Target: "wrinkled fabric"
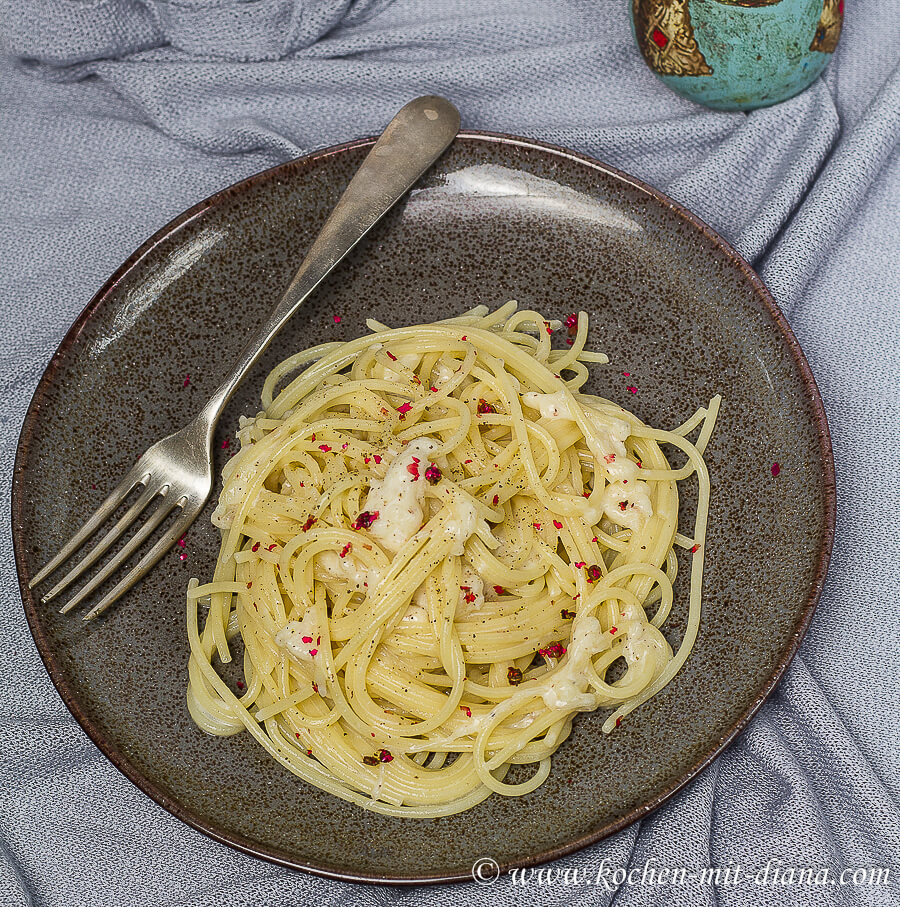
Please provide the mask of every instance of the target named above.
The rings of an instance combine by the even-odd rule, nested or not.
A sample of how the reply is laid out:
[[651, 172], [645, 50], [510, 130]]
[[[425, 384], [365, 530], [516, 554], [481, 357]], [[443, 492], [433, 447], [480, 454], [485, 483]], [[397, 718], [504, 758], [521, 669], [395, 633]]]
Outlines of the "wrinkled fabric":
[[[900, 681], [900, 549], [897, 445], [900, 434], [900, 321], [895, 278], [900, 242], [900, 17], [878, 0], [849, 2], [842, 40], [827, 73], [804, 93], [776, 107], [747, 114], [708, 111], [671, 93], [644, 67], [631, 37], [624, 0], [31, 0], [0, 0], [0, 298], [3, 302], [0, 429], [0, 597], [0, 684], [0, 905], [243, 905], [344, 904], [377, 905], [568, 903], [632, 905], [891, 905], [900, 903]], [[833, 433], [839, 500], [836, 545], [824, 595], [798, 657], [751, 725], [712, 766], [651, 817], [552, 868], [644, 867], [651, 862], [690, 869], [740, 864], [748, 874], [735, 884], [650, 885], [637, 878], [613, 886], [518, 885], [508, 877], [494, 885], [391, 889], [343, 884], [272, 866], [222, 846], [175, 820], [126, 781], [87, 739], [55, 693], [28, 634], [15, 581], [9, 524], [10, 483], [15, 446], [30, 395], [67, 327], [108, 275], [141, 241], [190, 204], [252, 173], [319, 147], [378, 132], [405, 101], [427, 92], [446, 94], [461, 110], [465, 127], [520, 134], [576, 148], [658, 186], [708, 221], [757, 266], [787, 314], [817, 377]], [[752, 874], [772, 860], [788, 867], [889, 868], [893, 885], [771, 886], [754, 882]]]

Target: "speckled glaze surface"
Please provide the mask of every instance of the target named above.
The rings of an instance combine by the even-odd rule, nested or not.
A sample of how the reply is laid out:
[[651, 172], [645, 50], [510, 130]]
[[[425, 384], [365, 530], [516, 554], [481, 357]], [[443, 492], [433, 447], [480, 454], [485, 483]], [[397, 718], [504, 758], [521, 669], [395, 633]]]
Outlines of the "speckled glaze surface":
[[671, 89], [711, 108], [730, 110], [749, 110], [783, 101], [809, 86], [830, 61], [842, 31], [844, 0], [628, 0], [636, 41], [647, 64]]
[[[392, 324], [432, 320], [480, 303], [493, 307], [511, 298], [558, 317], [583, 307], [593, 318], [589, 346], [610, 353], [610, 365], [594, 368], [590, 387], [659, 426], [675, 427], [718, 391], [724, 396], [721, 418], [707, 453], [712, 489], [702, 626], [695, 649], [675, 682], [606, 737], [599, 731], [605, 713], [581, 715], [543, 787], [521, 799], [493, 797], [463, 815], [420, 822], [377, 816], [309, 787], [278, 766], [249, 736], [209, 738], [192, 724], [186, 708], [185, 586], [190, 576], [209, 577], [217, 552], [217, 534], [209, 522], [213, 500], [178, 548], [108, 614], [89, 626], [37, 604], [26, 583], [150, 442], [182, 425], [205, 400], [253, 327], [263, 320], [371, 143], [366, 140], [331, 149], [260, 174], [194, 207], [144, 244], [105, 285], [71, 328], [39, 384], [23, 427], [14, 476], [13, 515], [16, 556], [26, 615], [45, 664], [67, 706], [106, 755], [138, 786], [176, 816], [221, 841], [280, 863], [349, 880], [412, 882], [467, 879], [474, 859], [490, 855], [505, 869], [559, 857], [615, 831], [654, 809], [713, 759], [759, 707], [799, 644], [824, 581], [834, 528], [833, 466], [825, 416], [811, 374], [793, 335], [757, 277], [709, 228], [653, 190], [590, 159], [525, 140], [474, 133], [461, 135], [412, 195], [385, 219], [287, 326], [233, 400], [219, 425], [216, 466], [221, 470], [239, 415], [256, 413], [263, 374], [285, 355], [316, 342], [357, 337], [369, 315]], [[680, 583], [678, 608], [667, 625], [673, 644], [683, 630], [685, 581]]]

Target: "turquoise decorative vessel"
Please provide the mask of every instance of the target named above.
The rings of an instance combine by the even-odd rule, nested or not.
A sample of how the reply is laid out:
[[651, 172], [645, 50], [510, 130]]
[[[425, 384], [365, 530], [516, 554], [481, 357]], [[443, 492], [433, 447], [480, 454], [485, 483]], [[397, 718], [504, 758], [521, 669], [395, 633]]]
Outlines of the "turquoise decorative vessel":
[[672, 90], [709, 107], [726, 110], [750, 110], [783, 101], [807, 87], [827, 65], [839, 41], [843, 18], [843, 0], [629, 0], [635, 38], [647, 64]]

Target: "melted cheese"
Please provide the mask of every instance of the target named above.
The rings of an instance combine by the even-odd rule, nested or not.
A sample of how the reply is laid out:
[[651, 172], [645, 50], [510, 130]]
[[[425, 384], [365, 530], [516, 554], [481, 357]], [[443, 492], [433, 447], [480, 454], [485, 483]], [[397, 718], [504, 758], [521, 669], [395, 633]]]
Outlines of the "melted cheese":
[[[380, 480], [373, 480], [363, 509], [380, 514], [368, 531], [386, 550], [394, 554], [414, 536], [424, 521], [423, 507], [427, 482], [424, 473], [429, 464], [428, 457], [438, 446], [434, 441], [421, 438], [411, 442], [388, 464], [384, 478]], [[408, 468], [415, 465], [418, 460], [418, 478]]]

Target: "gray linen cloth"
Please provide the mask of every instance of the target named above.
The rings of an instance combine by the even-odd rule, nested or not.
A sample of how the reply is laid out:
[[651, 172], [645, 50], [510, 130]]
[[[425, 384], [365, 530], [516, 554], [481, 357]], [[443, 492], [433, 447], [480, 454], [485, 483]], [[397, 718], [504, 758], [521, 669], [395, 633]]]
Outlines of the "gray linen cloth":
[[[208, 905], [573, 903], [635, 905], [900, 904], [900, 621], [898, 437], [900, 433], [898, 259], [900, 255], [900, 18], [897, 0], [849, 2], [842, 43], [825, 77], [795, 99], [748, 115], [708, 111], [672, 94], [649, 73], [634, 48], [623, 0], [0, 0], [0, 298], [2, 302], [0, 529], [0, 905]], [[426, 92], [442, 93], [459, 105], [466, 126], [522, 134], [582, 150], [659, 186], [708, 221], [756, 264], [788, 316], [818, 379], [833, 431], [839, 495], [837, 538], [827, 588], [800, 655], [749, 729], [705, 772], [656, 814], [555, 867], [642, 866], [646, 860], [691, 869], [740, 863], [747, 874], [740, 884], [650, 885], [517, 887], [508, 877], [493, 885], [390, 890], [325, 881], [235, 853], [183, 825], [131, 786], [85, 737], [54, 692], [27, 630], [14, 577], [8, 512], [12, 462], [23, 415], [38, 378], [67, 327], [107, 276], [142, 240], [187, 206], [242, 177], [318, 147], [378, 132], [403, 102]], [[751, 871], [772, 860], [786, 867], [889, 868], [889, 885], [755, 885]]]

